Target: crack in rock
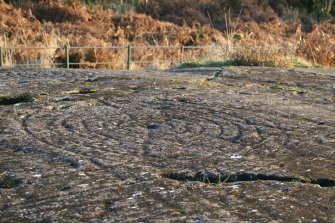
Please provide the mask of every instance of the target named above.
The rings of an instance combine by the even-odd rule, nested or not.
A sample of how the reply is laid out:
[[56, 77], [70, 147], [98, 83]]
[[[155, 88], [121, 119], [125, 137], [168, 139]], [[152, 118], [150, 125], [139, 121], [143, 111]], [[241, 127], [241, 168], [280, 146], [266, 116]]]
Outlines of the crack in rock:
[[169, 179], [188, 182], [193, 181], [197, 181], [205, 183], [216, 184], [228, 183], [237, 182], [247, 181], [251, 182], [256, 181], [270, 181], [289, 182], [293, 182], [311, 184], [316, 184], [322, 187], [335, 187], [335, 180], [331, 179], [323, 178], [309, 178], [288, 176], [284, 176], [275, 174], [253, 173], [246, 172], [236, 173], [219, 173], [217, 174], [209, 172], [203, 171], [194, 172], [194, 173], [187, 171], [181, 171], [179, 172], [174, 172], [164, 173], [162, 176]]
[[0, 105], [12, 105], [20, 103], [32, 102], [36, 99], [30, 94], [26, 93], [27, 94], [23, 94], [16, 96], [7, 96], [9, 97], [1, 96], [0, 99]]

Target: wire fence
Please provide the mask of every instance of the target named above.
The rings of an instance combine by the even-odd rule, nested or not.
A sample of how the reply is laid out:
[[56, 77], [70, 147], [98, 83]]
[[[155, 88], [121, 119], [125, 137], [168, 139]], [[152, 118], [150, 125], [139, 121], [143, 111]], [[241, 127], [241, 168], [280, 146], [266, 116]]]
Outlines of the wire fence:
[[[162, 64], [166, 64], [169, 67], [174, 64], [180, 64], [186, 62], [192, 62], [202, 60], [226, 60], [233, 48], [228, 45], [218, 46], [142, 46], [134, 46], [130, 45], [126, 46], [67, 46], [61, 47], [0, 47], [0, 67], [42, 67], [57, 68], [61, 67], [66, 68], [98, 68], [127, 69], [129, 70], [156, 65], [161, 67]], [[261, 53], [267, 53], [272, 54], [274, 49], [270, 48]], [[288, 51], [288, 49], [275, 49], [278, 51]], [[238, 47], [234, 47], [235, 51]]]

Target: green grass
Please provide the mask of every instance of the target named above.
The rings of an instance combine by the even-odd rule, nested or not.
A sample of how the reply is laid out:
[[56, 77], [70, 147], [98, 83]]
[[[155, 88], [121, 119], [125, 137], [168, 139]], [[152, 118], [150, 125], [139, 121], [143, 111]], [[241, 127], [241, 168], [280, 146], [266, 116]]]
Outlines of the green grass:
[[203, 62], [189, 62], [183, 63], [176, 68], [180, 69], [191, 68], [208, 67], [215, 67], [230, 66], [225, 63], [227, 62], [221, 61], [205, 61]]
[[218, 179], [217, 184], [224, 184], [228, 182], [230, 178], [230, 175], [228, 176], [223, 180], [221, 179], [221, 175], [220, 173]]
[[[243, 56], [239, 57], [232, 58], [224, 61], [202, 61], [186, 62], [181, 64], [178, 68], [181, 69], [189, 68], [210, 67], [219, 67], [240, 66], [252, 66], [273, 67], [277, 67], [278, 63], [270, 59], [266, 59], [262, 60], [256, 58], [250, 58]], [[308, 61], [301, 57], [293, 56], [288, 56], [281, 59], [286, 68], [286, 66], [290, 68], [310, 68], [321, 67], [320, 65], [316, 64], [314, 64]]]
[[268, 60], [263, 61], [254, 59], [250, 59], [241, 57], [242, 58], [235, 58], [228, 60], [224, 62], [224, 66], [256, 66], [271, 67], [275, 67], [276, 65], [276, 63], [274, 61]]
[[323, 66], [316, 64], [314, 64], [301, 57], [293, 56], [286, 56], [288, 57], [284, 57], [283, 60], [290, 64], [290, 67], [295, 68], [319, 68]]
[[215, 61], [195, 62], [190, 62], [184, 63], [179, 66], [178, 65], [178, 69], [192, 68], [207, 67], [220, 67], [239, 66], [260, 66], [271, 67], [275, 67], [275, 62], [269, 61], [264, 61], [250, 60], [243, 58], [233, 58], [235, 59], [231, 59], [224, 61]]
[[203, 67], [203, 64], [196, 62], [186, 62], [188, 63], [184, 63], [178, 66], [178, 69], [192, 68]]

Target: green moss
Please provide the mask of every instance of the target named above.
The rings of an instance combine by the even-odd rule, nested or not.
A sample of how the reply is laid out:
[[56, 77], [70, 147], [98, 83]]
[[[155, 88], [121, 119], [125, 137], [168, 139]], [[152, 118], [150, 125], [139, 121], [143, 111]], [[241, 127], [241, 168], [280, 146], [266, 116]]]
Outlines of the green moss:
[[96, 93], [98, 91], [95, 89], [83, 88], [79, 90], [79, 93], [82, 94]]
[[96, 93], [97, 91], [97, 89], [85, 88], [80, 88], [82, 89], [73, 90], [66, 93], [69, 94], [85, 94]]
[[303, 88], [295, 86], [291, 86], [279, 85], [274, 85], [270, 88], [275, 89], [277, 89], [282, 90], [295, 92], [303, 94], [303, 93], [307, 93], [307, 90]]
[[85, 86], [97, 86], [97, 83], [95, 82], [87, 82], [86, 81]]
[[5, 179], [0, 181], [0, 189], [10, 189], [16, 187], [20, 184], [21, 181], [17, 179], [9, 178], [5, 178]]
[[38, 96], [37, 94], [36, 99], [38, 102], [42, 102], [43, 103], [48, 102], [48, 99], [46, 97], [39, 95]]
[[237, 189], [233, 189], [231, 192], [234, 196], [238, 196], [240, 193]]
[[310, 121], [304, 118], [299, 118], [297, 119], [296, 119], [299, 123], [306, 124], [312, 123]]

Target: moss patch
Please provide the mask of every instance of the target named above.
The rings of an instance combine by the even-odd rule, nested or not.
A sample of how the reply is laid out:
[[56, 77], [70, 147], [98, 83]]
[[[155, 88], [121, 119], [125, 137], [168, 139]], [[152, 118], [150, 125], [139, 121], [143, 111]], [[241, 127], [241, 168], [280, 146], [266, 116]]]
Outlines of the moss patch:
[[273, 89], [285, 90], [287, 91], [296, 92], [302, 94], [307, 93], [307, 90], [303, 88], [295, 86], [291, 86], [279, 85], [274, 85], [270, 87]]
[[80, 88], [82, 89], [78, 89], [66, 92], [68, 94], [85, 94], [96, 93], [97, 91], [96, 89], [86, 88]]
[[297, 118], [296, 121], [302, 124], [309, 124], [312, 123], [308, 120], [304, 118]]
[[6, 179], [0, 180], [0, 189], [9, 189], [19, 186], [21, 184], [21, 180], [13, 178], [8, 177], [4, 178]]

